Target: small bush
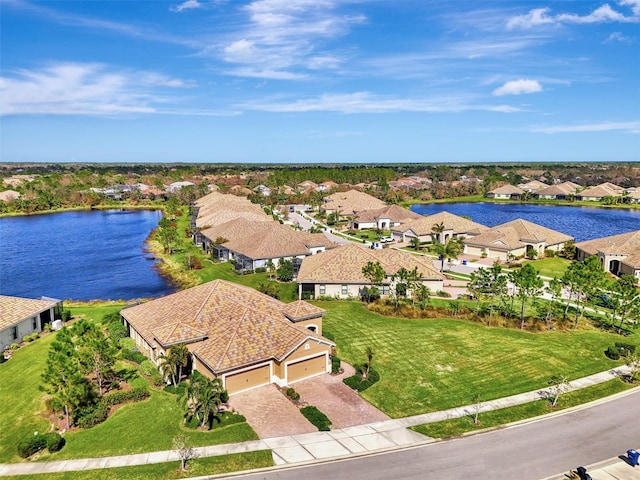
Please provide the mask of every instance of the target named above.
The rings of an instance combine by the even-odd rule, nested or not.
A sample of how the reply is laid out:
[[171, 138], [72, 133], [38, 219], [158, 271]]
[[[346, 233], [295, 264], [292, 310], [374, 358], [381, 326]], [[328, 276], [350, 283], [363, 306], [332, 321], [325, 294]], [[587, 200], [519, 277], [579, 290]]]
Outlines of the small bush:
[[140, 365], [140, 369], [143, 374], [148, 377], [152, 377], [154, 373], [158, 371], [158, 369], [156, 365], [152, 362], [150, 360], [146, 359]]
[[605, 355], [609, 358], [613, 360], [618, 360], [620, 357], [620, 352], [617, 347], [613, 346], [609, 346], [605, 352]]
[[155, 387], [159, 387], [165, 384], [165, 383], [164, 379], [159, 371], [158, 371], [152, 375], [151, 379], [152, 383]]
[[545, 257], [552, 258], [556, 255], [556, 252], [554, 250], [550, 249], [545, 249], [544, 252]]
[[331, 358], [331, 372], [332, 374], [336, 374], [340, 373], [340, 369], [341, 359], [335, 356], [334, 356], [332, 357]]
[[437, 291], [436, 294], [439, 297], [446, 298], [450, 298], [451, 296], [451, 294], [445, 291], [441, 290], [439, 291]]
[[140, 401], [146, 399], [150, 395], [148, 391], [145, 387], [136, 387], [131, 390], [127, 391], [121, 391], [117, 392], [104, 396], [101, 400], [101, 402], [110, 407], [116, 405], [124, 403], [130, 401]]
[[44, 435], [37, 434], [18, 443], [17, 448], [18, 455], [23, 458], [27, 458], [36, 453], [42, 450], [47, 447], [47, 437], [48, 436]]
[[634, 353], [636, 349], [636, 345], [619, 342], [616, 342], [615, 345], [619, 352], [620, 356], [625, 357], [626, 357]]
[[[344, 383], [351, 388], [360, 392], [365, 390], [374, 384], [379, 381], [380, 377], [377, 371], [372, 367], [369, 371], [367, 378], [363, 378], [361, 373], [358, 370], [357, 373], [350, 377], [344, 379], [343, 382]], [[361, 367], [366, 369], [366, 365], [362, 365]]]
[[23, 341], [28, 342], [32, 342], [38, 338], [39, 336], [37, 332], [33, 332], [32, 334], [27, 335], [23, 337]]
[[122, 358], [128, 360], [135, 362], [133, 363], [142, 364], [146, 359], [147, 361], [147, 357], [138, 351], [128, 350], [126, 350], [122, 352]]
[[70, 310], [63, 310], [61, 314], [61, 319], [63, 322], [67, 322], [72, 319], [70, 318], [72, 317], [71, 312]]
[[290, 387], [288, 387], [285, 392], [288, 397], [292, 400], [296, 401], [300, 400], [300, 394], [297, 392], [296, 392], [294, 388]]
[[259, 267], [255, 269], [255, 273], [265, 273], [267, 271], [266, 267]]
[[14, 351], [19, 349], [19, 344], [15, 342], [10, 345], [10, 350]]
[[303, 407], [300, 411], [319, 431], [329, 431], [331, 427], [331, 422], [328, 417], [314, 406]]
[[162, 389], [164, 390], [163, 391], [173, 394], [178, 395], [182, 395], [186, 390], [186, 386], [185, 382], [183, 382], [178, 385], [168, 385]]
[[108, 418], [109, 408], [104, 402], [98, 402], [98, 403], [79, 409], [74, 416], [74, 422], [77, 427], [85, 429], [90, 428], [104, 422]]
[[50, 453], [54, 453], [62, 449], [66, 443], [65, 439], [59, 434], [54, 432], [45, 434], [46, 440], [46, 447]]

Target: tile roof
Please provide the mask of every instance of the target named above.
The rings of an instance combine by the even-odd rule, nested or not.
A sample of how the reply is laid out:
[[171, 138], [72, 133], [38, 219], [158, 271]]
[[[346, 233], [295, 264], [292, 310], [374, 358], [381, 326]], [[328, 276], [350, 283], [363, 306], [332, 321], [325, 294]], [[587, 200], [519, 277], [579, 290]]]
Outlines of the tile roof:
[[247, 237], [253, 237], [255, 233], [261, 230], [265, 224], [274, 224], [277, 222], [273, 221], [269, 222], [271, 217], [265, 217], [265, 221], [257, 222], [244, 217], [240, 217], [224, 223], [201, 230], [200, 234], [214, 242], [219, 236], [230, 241], [241, 239]]
[[577, 189], [581, 188], [580, 186], [571, 182], [562, 182], [564, 183], [549, 186], [536, 192], [539, 195], [568, 195], [575, 194]]
[[295, 230], [289, 226], [274, 222], [262, 222], [251, 227], [251, 234], [242, 235], [223, 244], [228, 249], [252, 259], [280, 258], [284, 257], [311, 254], [310, 247], [324, 246], [326, 248], [332, 248], [337, 245], [321, 233], [313, 234], [303, 231]]
[[393, 230], [396, 231], [406, 232], [410, 230], [418, 236], [429, 235], [433, 233], [432, 226], [442, 223], [447, 231], [453, 231], [453, 234], [467, 234], [471, 233], [476, 234], [488, 230], [488, 227], [451, 213], [444, 211], [428, 216], [424, 217], [408, 222], [400, 227], [394, 227]]
[[606, 181], [605, 183], [586, 189], [577, 194], [581, 197], [593, 197], [600, 198], [610, 196], [620, 196], [624, 190], [623, 188], [612, 184]]
[[508, 184], [500, 187], [498, 187], [488, 192], [490, 194], [507, 194], [511, 195], [515, 194], [520, 195], [524, 193], [524, 190], [515, 186]]
[[614, 254], [619, 254], [636, 255], [640, 250], [640, 230], [626, 233], [575, 243], [577, 248], [589, 254], [597, 254], [598, 252]]
[[297, 321], [305, 319], [314, 318], [318, 317], [324, 314], [325, 310], [302, 300], [299, 300], [286, 304], [284, 311], [286, 317], [293, 321]]
[[292, 323], [284, 316], [292, 310], [312, 310], [311, 306], [298, 305], [293, 307], [247, 287], [220, 280], [210, 282], [132, 307], [121, 310], [121, 314], [145, 339], [152, 347], [157, 342], [165, 346], [194, 339], [194, 333], [207, 338], [189, 344], [189, 350], [204, 362], [217, 374], [242, 366], [274, 358], [280, 362], [287, 354], [308, 339], [314, 339], [333, 346], [329, 340], [309, 330]]
[[368, 284], [369, 280], [362, 274], [362, 268], [369, 262], [379, 262], [383, 267], [388, 277], [394, 274], [402, 267], [412, 271], [415, 267], [422, 274], [424, 279], [444, 279], [443, 275], [433, 266], [432, 260], [428, 257], [414, 255], [408, 252], [391, 248], [374, 250], [363, 246], [351, 243], [303, 259], [297, 278], [298, 283], [345, 283]]
[[9, 202], [14, 200], [20, 197], [22, 195], [18, 192], [13, 190], [8, 190], [0, 192], [0, 200], [2, 201]]
[[363, 192], [356, 190], [350, 190], [345, 192], [338, 192], [328, 196], [325, 199], [325, 203], [321, 208], [331, 211], [338, 211], [343, 214], [348, 215], [363, 211], [369, 210], [380, 209], [386, 206], [385, 202]]
[[199, 208], [196, 220], [196, 227], [203, 228], [219, 225], [241, 217], [256, 222], [273, 221], [272, 217], [266, 215], [260, 206], [252, 203], [245, 198], [216, 192], [213, 192], [195, 201], [195, 205]]
[[359, 222], [374, 222], [378, 219], [383, 218], [389, 218], [392, 222], [405, 223], [412, 220], [423, 218], [422, 215], [416, 213], [397, 205], [390, 205], [379, 209], [362, 211], [357, 214], [356, 219]]
[[4, 329], [8, 327], [57, 305], [60, 301], [52, 299], [40, 299], [40, 300], [9, 296], [0, 295], [0, 330]]
[[521, 219], [517, 219], [507, 223], [493, 227], [477, 236], [465, 239], [465, 244], [476, 246], [488, 247], [498, 249], [511, 250], [524, 247], [528, 243], [536, 243], [545, 242], [546, 246], [556, 245], [573, 239], [573, 237], [528, 221]]
[[545, 188], [549, 186], [549, 185], [538, 180], [532, 180], [526, 183], [520, 184], [519, 183], [518, 187], [526, 191], [537, 191]]

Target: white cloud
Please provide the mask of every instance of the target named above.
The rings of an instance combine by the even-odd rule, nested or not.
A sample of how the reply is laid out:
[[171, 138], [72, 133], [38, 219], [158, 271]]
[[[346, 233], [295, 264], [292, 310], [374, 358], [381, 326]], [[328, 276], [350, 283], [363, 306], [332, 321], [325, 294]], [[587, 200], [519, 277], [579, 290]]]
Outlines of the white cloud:
[[617, 42], [620, 43], [629, 43], [627, 44], [633, 43], [633, 39], [624, 35], [620, 32], [613, 32], [601, 43], [605, 44]]
[[254, 102], [247, 102], [237, 107], [245, 109], [280, 113], [285, 112], [293, 113], [320, 112], [334, 112], [348, 114], [406, 112], [429, 112], [433, 113], [446, 112], [460, 112], [473, 110], [490, 111], [505, 113], [520, 112], [519, 108], [506, 105], [488, 105], [476, 104], [466, 99], [454, 97], [422, 98], [401, 98], [390, 96], [381, 96], [375, 95], [370, 92], [355, 92], [344, 94], [326, 94], [316, 97], [296, 100], [291, 102], [272, 101]]
[[495, 89], [492, 93], [494, 96], [515, 95], [527, 94], [541, 92], [543, 89], [541, 84], [537, 80], [519, 79], [518, 80], [508, 81], [501, 86]]
[[186, 10], [188, 10], [201, 8], [204, 6], [197, 0], [187, 0], [182, 3], [176, 6], [170, 8], [171, 11], [176, 12], [182, 12]]
[[623, 0], [618, 3], [623, 6], [630, 6], [634, 15], [628, 16], [615, 10], [608, 4], [604, 4], [597, 8], [587, 15], [580, 15], [572, 13], [563, 13], [555, 15], [550, 15], [551, 9], [547, 7], [531, 9], [527, 14], [519, 15], [509, 18], [506, 23], [507, 29], [517, 29], [515, 28], [528, 29], [542, 25], [581, 24], [606, 23], [632, 23], [640, 21], [640, 0]]
[[618, 131], [627, 133], [640, 134], [640, 121], [631, 121], [629, 122], [609, 122], [592, 124], [572, 125], [544, 126], [535, 126], [531, 128], [532, 131], [544, 133], [569, 133], [592, 132]]
[[158, 89], [172, 89], [193, 86], [193, 82], [187, 82], [152, 72], [140, 71], [117, 71], [98, 63], [58, 63], [39, 70], [19, 70], [8, 76], [0, 76], [0, 111], [2, 115], [35, 114], [70, 115], [116, 115], [134, 113], [157, 113], [157, 107], [170, 101], [163, 93], [158, 93]]
[[241, 66], [226, 71], [230, 75], [242, 76], [285, 79], [295, 79], [306, 78], [311, 71], [320, 70], [335, 69], [344, 63], [344, 54], [325, 49], [326, 43], [347, 33], [352, 25], [363, 22], [365, 17], [358, 15], [345, 15], [338, 12], [338, 2], [334, 0], [256, 0], [241, 8], [247, 16], [247, 22], [230, 35], [222, 48], [204, 49], [203, 54], [220, 51], [225, 62]]

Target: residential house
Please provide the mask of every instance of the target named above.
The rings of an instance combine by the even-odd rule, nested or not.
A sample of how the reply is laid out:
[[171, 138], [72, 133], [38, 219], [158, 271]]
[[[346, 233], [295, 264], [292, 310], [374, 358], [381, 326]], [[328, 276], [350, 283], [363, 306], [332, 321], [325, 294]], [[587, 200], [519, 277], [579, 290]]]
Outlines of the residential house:
[[426, 286], [433, 292], [442, 290], [445, 277], [434, 267], [432, 259], [426, 256], [415, 255], [405, 251], [396, 249], [372, 249], [355, 243], [351, 243], [304, 258], [297, 276], [299, 298], [317, 298], [325, 296], [340, 298], [360, 297], [363, 288], [372, 286], [370, 280], [365, 277], [361, 270], [370, 262], [380, 263], [385, 272], [385, 278], [379, 287], [381, 294], [386, 296], [394, 286], [393, 276], [403, 267], [411, 272], [415, 268], [422, 277], [421, 283]]
[[569, 181], [561, 183], [549, 186], [534, 193], [534, 197], [535, 196], [540, 199], [549, 199], [564, 200], [570, 197], [575, 196], [576, 192], [582, 187], [579, 185]]
[[538, 180], [535, 179], [528, 182], [524, 183], [518, 185], [518, 188], [528, 192], [533, 193], [537, 192], [549, 186], [549, 185]]
[[192, 369], [209, 378], [219, 378], [230, 395], [272, 383], [285, 387], [297, 381], [330, 372], [330, 353], [335, 344], [322, 336], [322, 316], [325, 311], [302, 300], [287, 304], [247, 287], [221, 280], [214, 281], [132, 307], [123, 309], [121, 315], [140, 351], [156, 364], [172, 345], [185, 343], [190, 353]]
[[487, 192], [486, 197], [490, 198], [499, 199], [518, 199], [526, 192], [518, 187], [508, 184], [507, 184]]
[[[475, 236], [488, 229], [488, 227], [465, 218], [445, 211], [428, 216], [421, 216], [417, 219], [392, 228], [392, 233], [395, 238], [403, 242], [409, 242], [414, 238], [418, 238], [421, 243], [432, 242], [434, 238], [441, 243], [445, 243], [451, 239], [459, 237], [463, 238]], [[442, 227], [442, 231], [438, 232], [440, 226]]]
[[263, 184], [261, 184], [253, 188], [253, 192], [258, 193], [264, 196], [268, 196], [271, 195], [272, 189]]
[[296, 186], [297, 190], [301, 191], [305, 191], [316, 190], [318, 186], [318, 184], [310, 180], [305, 180]]
[[379, 209], [371, 210], [367, 210], [357, 213], [354, 217], [351, 223], [353, 228], [358, 230], [367, 229], [375, 229], [388, 230], [413, 220], [423, 218], [422, 216], [397, 205], [391, 205]]
[[328, 192], [338, 187], [337, 183], [333, 181], [326, 181], [317, 185], [315, 189], [316, 191], [321, 192]]
[[617, 197], [622, 196], [624, 192], [624, 188], [618, 186], [608, 182], [606, 182], [599, 185], [585, 189], [577, 194], [576, 199], [584, 201], [600, 201], [606, 197]]
[[24, 336], [37, 332], [41, 332], [44, 328], [46, 324], [50, 324], [55, 320], [61, 319], [62, 309], [62, 301], [45, 297], [38, 299], [32, 299], [10, 296], [0, 295], [0, 351], [5, 351], [12, 343], [20, 343]]
[[167, 186], [166, 191], [170, 193], [174, 193], [183, 188], [188, 187], [195, 187], [195, 185], [193, 182], [185, 181], [177, 181], [179, 182], [174, 182]]
[[512, 257], [517, 258], [526, 256], [532, 250], [536, 250], [538, 258], [544, 257], [546, 249], [559, 252], [563, 249], [566, 242], [574, 240], [571, 236], [522, 219], [518, 219], [507, 223], [493, 227], [478, 235], [464, 239], [466, 254], [506, 260]]
[[384, 208], [387, 203], [363, 192], [356, 190], [351, 190], [344, 192], [337, 192], [324, 198], [324, 203], [319, 210], [329, 213], [337, 212], [343, 215], [351, 216], [359, 212]]
[[579, 261], [584, 261], [588, 256], [597, 255], [606, 271], [619, 275], [628, 274], [640, 279], [640, 230], [576, 243], [576, 256]]
[[631, 192], [626, 196], [624, 197], [624, 201], [627, 203], [640, 203], [640, 189]]

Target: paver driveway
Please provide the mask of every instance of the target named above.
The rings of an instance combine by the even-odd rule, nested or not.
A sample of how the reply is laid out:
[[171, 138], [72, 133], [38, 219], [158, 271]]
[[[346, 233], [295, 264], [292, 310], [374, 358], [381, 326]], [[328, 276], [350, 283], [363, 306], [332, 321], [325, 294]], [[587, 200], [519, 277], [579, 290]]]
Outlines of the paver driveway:
[[[340, 375], [325, 374], [297, 382], [292, 385], [300, 395], [304, 404], [315, 406], [332, 420], [332, 429], [336, 429], [387, 420], [390, 418], [361, 398], [358, 393], [342, 383], [342, 379], [353, 374], [355, 370], [349, 365], [342, 362], [344, 372]], [[316, 432], [316, 427], [306, 420], [299, 410], [275, 385], [271, 384], [244, 392], [232, 395], [229, 401], [229, 406], [244, 416], [260, 438], [267, 438]]]
[[292, 385], [301, 396], [303, 401], [310, 405], [314, 405], [332, 421], [332, 429], [336, 429], [387, 420], [390, 418], [365, 400], [356, 392], [342, 382], [343, 378], [353, 375], [355, 371], [353, 367], [343, 362], [341, 365], [344, 371], [342, 375], [332, 375], [326, 374], [297, 382]]

